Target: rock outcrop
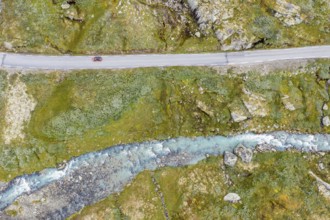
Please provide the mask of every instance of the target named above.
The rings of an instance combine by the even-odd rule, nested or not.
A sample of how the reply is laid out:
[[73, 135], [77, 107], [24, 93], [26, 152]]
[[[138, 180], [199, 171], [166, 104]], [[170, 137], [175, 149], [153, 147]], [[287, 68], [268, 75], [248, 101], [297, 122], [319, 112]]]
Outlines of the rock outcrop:
[[299, 6], [295, 5], [285, 1], [286, 0], [276, 0], [276, 3], [273, 5], [269, 7], [275, 12], [274, 15], [276, 17], [286, 26], [291, 26], [296, 25], [302, 23], [303, 19], [303, 18], [301, 15], [301, 10]]
[[193, 13], [201, 31], [204, 35], [208, 35], [215, 34], [221, 45], [221, 50], [238, 50], [247, 49], [251, 48], [255, 40], [254, 36], [248, 33], [241, 23], [237, 19], [233, 19], [235, 16], [234, 12], [237, 5], [233, 2], [225, 1], [216, 1], [192, 0], [188, 0], [188, 4]]
[[269, 112], [269, 108], [267, 105], [267, 101], [265, 98], [258, 94], [253, 93], [250, 91], [246, 89], [243, 89], [243, 94], [244, 92], [243, 98], [243, 102], [245, 106], [248, 110], [249, 112], [252, 116], [263, 117], [267, 116]]
[[5, 144], [10, 144], [12, 140], [18, 139], [22, 139], [26, 136], [23, 131], [25, 125], [30, 121], [31, 113], [34, 109], [36, 105], [36, 102], [33, 97], [28, 94], [26, 85], [18, 79], [14, 84], [9, 86], [9, 90], [7, 93], [7, 98], [6, 109], [4, 117], [5, 118], [6, 126], [3, 133], [4, 141]]

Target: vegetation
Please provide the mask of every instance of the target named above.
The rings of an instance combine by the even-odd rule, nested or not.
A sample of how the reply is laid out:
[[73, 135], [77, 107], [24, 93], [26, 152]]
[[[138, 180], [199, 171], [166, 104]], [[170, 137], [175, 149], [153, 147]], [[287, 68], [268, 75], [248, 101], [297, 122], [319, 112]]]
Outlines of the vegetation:
[[[197, 22], [198, 16], [188, 5], [188, 1], [155, 1], [133, 0], [128, 1], [110, 0], [82, 0], [72, 1], [68, 8], [64, 1], [56, 1], [32, 0], [28, 2], [21, 0], [14, 1], [8, 0], [2, 0], [3, 9], [0, 15], [0, 46], [2, 50], [57, 54], [66, 53], [87, 54], [104, 53], [108, 54], [117, 53], [138, 53], [155, 52], [159, 53], [180, 52], [218, 51], [224, 42], [218, 40], [215, 33], [217, 29], [223, 32], [231, 31], [226, 27], [236, 31], [234, 35], [225, 41], [230, 41], [237, 38], [236, 34], [245, 33], [243, 37], [239, 35], [238, 40], [244, 40], [246, 35], [256, 47], [284, 47], [310, 45], [329, 44], [329, 27], [328, 16], [330, 8], [327, 1], [293, 0], [288, 1], [301, 8], [300, 12], [302, 23], [287, 28], [275, 15], [274, 10], [275, 0], [244, 2], [212, 2], [204, 3], [208, 8], [206, 17], [213, 17], [218, 21], [211, 24], [210, 31], [204, 32]], [[225, 18], [223, 12], [213, 15], [213, 8], [218, 4], [228, 13], [232, 11], [232, 15]], [[5, 42], [10, 43], [12, 47], [4, 44]]]
[[[278, 70], [263, 75], [256, 71], [234, 74], [232, 70], [218, 70], [207, 68], [153, 68], [115, 71], [75, 71], [67, 73], [60, 72], [24, 74], [11, 74], [8, 80], [4, 77], [4, 84], [13, 83], [10, 85], [15, 87], [12, 77], [26, 84], [28, 94], [37, 104], [31, 115], [30, 121], [26, 123], [24, 132], [25, 138], [17, 138], [9, 144], [0, 143], [0, 179], [5, 182], [20, 174], [37, 171], [57, 164], [72, 157], [118, 144], [164, 139], [181, 136], [193, 136], [226, 135], [249, 131], [260, 132], [283, 130], [312, 133], [317, 132], [329, 132], [329, 128], [321, 125], [321, 116], [330, 114], [329, 110], [322, 111], [323, 103], [330, 103], [324, 80], [316, 75], [330, 64], [325, 60], [303, 66], [298, 72]], [[247, 115], [247, 120], [235, 122], [232, 117], [232, 111]], [[0, 127], [3, 129], [11, 124], [5, 124], [6, 108], [2, 108], [3, 115]], [[6, 105], [6, 93], [2, 93], [1, 99]], [[292, 105], [295, 109], [288, 109], [288, 105]], [[252, 106], [257, 106], [258, 111], [253, 110]]]
[[[195, 165], [178, 168], [163, 168], [154, 172], [146, 171], [138, 175], [131, 184], [124, 189], [120, 194], [113, 195], [106, 199], [88, 207], [70, 218], [76, 220], [91, 219], [165, 219], [163, 206], [153, 204], [160, 204], [161, 198], [157, 194], [151, 177], [155, 178], [164, 197], [165, 205], [169, 215], [169, 219], [293, 219], [301, 218], [312, 219], [328, 219], [330, 210], [330, 206], [326, 198], [319, 192], [315, 179], [307, 173], [311, 170], [326, 181], [330, 181], [329, 171], [330, 161], [330, 153], [323, 156], [311, 154], [292, 152], [277, 152], [275, 153], [262, 153], [255, 155], [252, 163], [247, 165], [239, 161], [234, 168], [224, 168], [222, 157], [211, 157]], [[225, 202], [223, 198], [229, 192], [237, 193], [241, 198], [241, 203]], [[327, 165], [323, 171], [316, 167], [319, 162]], [[150, 212], [148, 206], [157, 207], [158, 212]], [[151, 195], [156, 199], [151, 199], [147, 195]], [[127, 205], [131, 208], [126, 209]]]

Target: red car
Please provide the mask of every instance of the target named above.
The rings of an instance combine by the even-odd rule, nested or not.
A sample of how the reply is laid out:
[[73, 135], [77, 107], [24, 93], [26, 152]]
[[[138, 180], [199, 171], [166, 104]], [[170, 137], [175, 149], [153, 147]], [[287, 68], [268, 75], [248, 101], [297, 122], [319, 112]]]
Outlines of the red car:
[[93, 62], [101, 62], [103, 60], [102, 57], [98, 56], [94, 56], [96, 57], [93, 57], [92, 61], [93, 59]]

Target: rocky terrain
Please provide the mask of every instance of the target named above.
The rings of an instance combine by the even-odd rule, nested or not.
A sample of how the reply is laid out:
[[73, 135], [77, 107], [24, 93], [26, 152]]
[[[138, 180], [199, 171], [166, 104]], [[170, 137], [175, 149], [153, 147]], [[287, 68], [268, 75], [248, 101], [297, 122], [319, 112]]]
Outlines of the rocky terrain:
[[[296, 152], [265, 152], [254, 154], [252, 162], [246, 164], [239, 159], [234, 167], [225, 166], [222, 157], [211, 157], [195, 165], [178, 168], [163, 168], [154, 172], [146, 171], [138, 175], [131, 184], [127, 186], [123, 192], [111, 196], [91, 206], [86, 207], [79, 213], [70, 218], [80, 220], [95, 219], [188, 219], [192, 218], [199, 219], [215, 219], [219, 218], [238, 219], [281, 219], [285, 218], [292, 219], [328, 219], [330, 210], [328, 194], [321, 192], [327, 186], [324, 180], [329, 182], [329, 155], [303, 154]], [[164, 196], [166, 210], [162, 205], [159, 191]], [[324, 164], [328, 166], [320, 168], [319, 164]], [[318, 176], [322, 176], [323, 180], [318, 180]], [[329, 188], [325, 192], [329, 192]]]
[[[330, 219], [330, 156], [329, 152], [330, 112], [330, 59], [282, 61], [261, 64], [212, 67], [141, 68], [118, 70], [40, 71], [33, 70], [0, 69], [0, 219], [244, 219]], [[10, 52], [56, 54], [182, 53], [247, 50], [261, 48], [279, 48], [330, 44], [330, 5], [328, 0], [246, 0], [61, 0], [0, 0], [0, 51]]]
[[[330, 99], [329, 94], [330, 66], [329, 59], [284, 61], [260, 64], [206, 68], [200, 67], [146, 68], [123, 70], [42, 71], [22, 70], [0, 70], [0, 124], [0, 184], [2, 196], [0, 200], [1, 219], [25, 219], [33, 214], [36, 219], [55, 218], [62, 219], [76, 213], [72, 218], [101, 219], [106, 215], [111, 219], [185, 219], [193, 217], [199, 219], [218, 218], [220, 214], [229, 218], [236, 216], [243, 219], [270, 218], [269, 213], [279, 218], [297, 218], [307, 216], [312, 219], [327, 219], [329, 211], [329, 153], [324, 152], [329, 145], [329, 141], [316, 133], [328, 134], [330, 129]], [[79, 167], [69, 165], [83, 154], [102, 150], [108, 147], [110, 152], [106, 159], [95, 162], [97, 156], [91, 156], [89, 162], [83, 161]], [[156, 140], [163, 144], [170, 138], [179, 138], [184, 144], [171, 151], [163, 150], [164, 156], [155, 158], [156, 152], [160, 153]], [[258, 142], [258, 137], [248, 135], [246, 140], [239, 138], [233, 142], [220, 141], [218, 145], [210, 138], [218, 135], [236, 137], [247, 132], [261, 134], [263, 142]], [[275, 131], [285, 131], [292, 136], [279, 135], [278, 140], [271, 142], [277, 146], [283, 142], [288, 151], [280, 152], [270, 145], [268, 134]], [[154, 151], [143, 150], [140, 144], [125, 145], [150, 141], [147, 147], [157, 145]], [[195, 163], [204, 158], [203, 163], [179, 168], [169, 168], [164, 166], [181, 166]], [[202, 139], [195, 137], [206, 137], [210, 144], [193, 145]], [[131, 146], [131, 153], [121, 154], [122, 146]], [[307, 134], [297, 139], [292, 133]], [[299, 148], [302, 152], [293, 151], [291, 147]], [[226, 147], [229, 142], [236, 149]], [[176, 146], [169, 141], [171, 149]], [[264, 143], [253, 149], [257, 143]], [[225, 152], [223, 156], [212, 157]], [[10, 186], [17, 186], [12, 192]], [[140, 160], [147, 155], [148, 160]], [[133, 182], [127, 185], [134, 178]]]
[[291, 62], [291, 68], [286, 68], [287, 64], [269, 64], [237, 67], [201, 68], [154, 68], [114, 71], [93, 71], [51, 72], [52, 74], [21, 72], [1, 72], [0, 112], [4, 116], [0, 120], [1, 129], [0, 144], [0, 176], [2, 180], [9, 180], [19, 174], [40, 170], [82, 154], [118, 144], [167, 139], [171, 137], [188, 136], [230, 135], [249, 131], [258, 133], [282, 130], [309, 133], [327, 133], [329, 129], [330, 104], [328, 91], [329, 67], [329, 60]]
[[86, 54], [105, 53], [138, 53], [155, 52], [159, 53], [174, 52], [189, 52], [250, 49], [256, 48], [287, 47], [311, 45], [329, 44], [329, 19], [330, 9], [328, 1], [324, 0], [315, 1], [309, 0], [270, 0], [258, 1], [254, 0], [246, 1], [186, 0], [178, 1], [170, 0], [166, 1], [156, 0], [88, 0], [52, 1], [34, 0], [27, 3], [21, 0], [15, 1], [3, 0], [0, 16], [0, 50], [12, 51], [46, 53], [82, 53]]

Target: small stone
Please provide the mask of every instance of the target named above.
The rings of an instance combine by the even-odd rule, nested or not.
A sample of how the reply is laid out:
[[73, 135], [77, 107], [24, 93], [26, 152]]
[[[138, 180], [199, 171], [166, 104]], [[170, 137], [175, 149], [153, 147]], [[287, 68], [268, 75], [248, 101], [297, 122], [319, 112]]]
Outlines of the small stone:
[[204, 89], [201, 87], [199, 87], [199, 90], [200, 94], [204, 94]]
[[327, 109], [328, 111], [328, 105], [326, 104], [324, 104], [322, 108], [322, 109], [326, 111]]
[[245, 115], [241, 114], [238, 112], [231, 112], [231, 116], [234, 122], [241, 122], [247, 119], [249, 118]]
[[13, 48], [13, 45], [9, 42], [4, 42], [4, 45], [5, 49], [10, 50], [14, 49]]
[[330, 126], [330, 120], [329, 116], [326, 116], [322, 118], [322, 124], [327, 127]]
[[1, 191], [5, 189], [7, 187], [8, 183], [0, 181], [0, 189]]
[[252, 160], [253, 155], [253, 151], [251, 149], [247, 148], [244, 145], [240, 144], [234, 149], [234, 153], [241, 158], [244, 163], [250, 163]]
[[64, 4], [61, 4], [61, 8], [65, 10], [70, 8], [70, 4], [66, 3], [62, 3]]
[[197, 107], [206, 114], [211, 117], [215, 116], [214, 115], [214, 113], [211, 109], [211, 108], [201, 101], [197, 100]]
[[241, 199], [239, 195], [235, 193], [229, 193], [224, 197], [224, 201], [227, 201], [232, 203], [236, 203], [240, 201]]
[[195, 35], [196, 37], [200, 38], [201, 37], [201, 33], [200, 32], [196, 32]]
[[321, 162], [320, 163], [319, 161], [318, 166], [320, 170], [324, 170], [325, 168], [324, 164]]
[[290, 97], [286, 95], [282, 98], [282, 101], [286, 109], [290, 111], [295, 111], [296, 109], [295, 107], [289, 100]]
[[318, 185], [318, 189], [319, 191], [325, 198], [330, 199], [330, 190], [325, 186], [319, 183], [316, 185]]
[[231, 167], [235, 166], [236, 163], [238, 158], [237, 157], [236, 155], [230, 152], [226, 151], [224, 153], [224, 164], [228, 166], [232, 166]]
[[57, 167], [58, 170], [62, 170], [66, 168], [67, 164], [67, 162], [65, 159], [64, 161], [58, 164]]
[[323, 157], [323, 155], [324, 157], [326, 153], [324, 152], [320, 152], [322, 151], [318, 152], [319, 155]]

